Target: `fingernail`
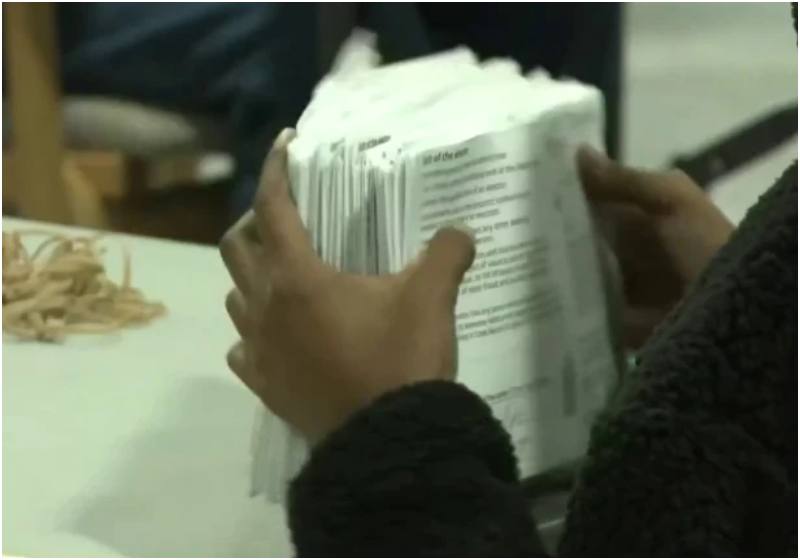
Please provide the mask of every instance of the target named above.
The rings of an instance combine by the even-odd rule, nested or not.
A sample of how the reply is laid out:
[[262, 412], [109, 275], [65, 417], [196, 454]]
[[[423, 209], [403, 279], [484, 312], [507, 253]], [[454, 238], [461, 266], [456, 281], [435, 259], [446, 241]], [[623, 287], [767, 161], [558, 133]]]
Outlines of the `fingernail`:
[[289, 143], [296, 135], [296, 131], [292, 128], [284, 128], [278, 136], [274, 142], [273, 147], [280, 149], [285, 148]]
[[475, 230], [463, 221], [455, 221], [450, 223], [446, 226], [457, 230], [462, 232], [469, 236], [474, 242], [476, 238], [476, 234]]

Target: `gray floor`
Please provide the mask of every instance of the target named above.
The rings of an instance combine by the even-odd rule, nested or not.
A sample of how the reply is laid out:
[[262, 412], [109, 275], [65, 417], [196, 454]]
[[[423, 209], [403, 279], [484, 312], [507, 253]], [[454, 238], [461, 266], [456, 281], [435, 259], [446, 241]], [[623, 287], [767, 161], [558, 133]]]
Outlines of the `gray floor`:
[[[663, 167], [675, 154], [696, 149], [771, 109], [797, 99], [797, 49], [788, 2], [774, 3], [634, 3], [626, 5], [625, 64], [624, 158], [631, 164], [652, 167]], [[731, 219], [738, 222], [748, 208], [797, 154], [796, 138], [749, 167], [714, 186], [711, 196]]]

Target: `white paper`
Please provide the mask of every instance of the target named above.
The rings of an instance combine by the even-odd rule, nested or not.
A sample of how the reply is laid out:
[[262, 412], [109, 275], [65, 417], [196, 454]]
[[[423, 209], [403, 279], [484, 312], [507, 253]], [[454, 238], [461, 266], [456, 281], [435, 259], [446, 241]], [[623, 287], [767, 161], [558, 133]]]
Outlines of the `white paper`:
[[[575, 149], [583, 141], [601, 147], [602, 105], [598, 90], [575, 82], [557, 82], [540, 72], [521, 77], [517, 63], [500, 59], [480, 63], [466, 48], [379, 69], [369, 68], [377, 59], [368, 38], [356, 36], [345, 48], [333, 74], [322, 81], [298, 126], [298, 137], [290, 146], [290, 178], [299, 210], [320, 256], [336, 268], [361, 273], [398, 271], [415, 256], [437, 229], [454, 222], [468, 223], [477, 233], [477, 257], [462, 286], [457, 307], [458, 379], [484, 398], [512, 436], [523, 476], [538, 474], [583, 454], [592, 419], [603, 406], [616, 373], [610, 342], [605, 300], [592, 225], [574, 164]], [[282, 503], [290, 481], [307, 458], [308, 448], [300, 436], [267, 411], [257, 426], [253, 455], [253, 492]]]

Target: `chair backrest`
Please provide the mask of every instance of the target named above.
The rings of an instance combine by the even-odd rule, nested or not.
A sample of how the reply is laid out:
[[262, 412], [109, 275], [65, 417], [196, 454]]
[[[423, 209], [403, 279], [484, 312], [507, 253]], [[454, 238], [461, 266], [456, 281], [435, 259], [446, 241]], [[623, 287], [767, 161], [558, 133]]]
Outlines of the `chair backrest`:
[[61, 96], [55, 16], [56, 3], [3, 3], [5, 52], [8, 70], [8, 81], [12, 127], [12, 147], [16, 182], [15, 203], [21, 215], [54, 222], [71, 223], [73, 216], [73, 205], [62, 179], [62, 169], [64, 157], [63, 127], [61, 113]]

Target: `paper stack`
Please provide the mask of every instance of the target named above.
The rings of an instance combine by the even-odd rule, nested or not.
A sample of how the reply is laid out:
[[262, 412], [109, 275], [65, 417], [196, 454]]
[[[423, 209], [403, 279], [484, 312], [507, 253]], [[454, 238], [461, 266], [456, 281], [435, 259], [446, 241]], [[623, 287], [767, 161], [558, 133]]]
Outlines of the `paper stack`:
[[[380, 68], [369, 35], [355, 34], [344, 47], [333, 72], [321, 82], [297, 126], [298, 135], [289, 148], [290, 180], [298, 208], [321, 258], [343, 270], [371, 274], [399, 271], [441, 226], [464, 222], [476, 232], [477, 256], [462, 285], [456, 312], [459, 359], [458, 380], [482, 396], [512, 436], [523, 476], [538, 474], [582, 455], [592, 419], [605, 403], [616, 373], [610, 345], [603, 288], [592, 225], [573, 161], [578, 144], [601, 145], [602, 99], [597, 89], [574, 82], [554, 81], [542, 72], [523, 76], [515, 63], [506, 59], [481, 62], [466, 48]], [[255, 430], [252, 492], [265, 493], [271, 501], [284, 501], [290, 479], [299, 471], [309, 451], [305, 441], [265, 410]]]

